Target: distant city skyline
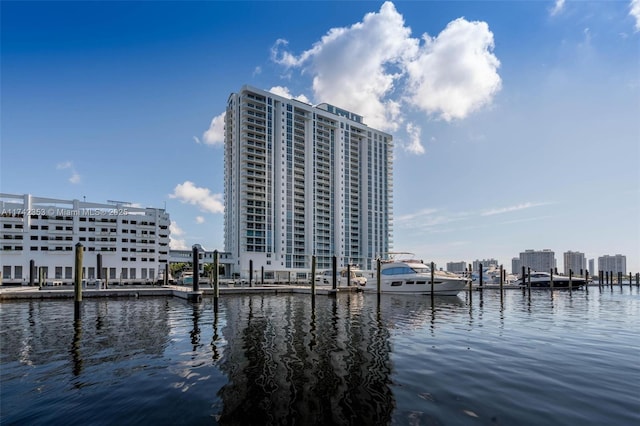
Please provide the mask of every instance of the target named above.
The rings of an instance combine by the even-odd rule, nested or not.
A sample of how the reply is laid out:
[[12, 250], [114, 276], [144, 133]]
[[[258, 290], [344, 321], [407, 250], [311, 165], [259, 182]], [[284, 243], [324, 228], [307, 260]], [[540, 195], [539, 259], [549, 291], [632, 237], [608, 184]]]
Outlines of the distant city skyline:
[[92, 201], [122, 200], [166, 209], [171, 215], [171, 248], [185, 248], [198, 243], [208, 250], [224, 248], [224, 113], [229, 95], [246, 84], [313, 104], [328, 103], [362, 116], [365, 124], [391, 134], [394, 141], [392, 250], [409, 252], [443, 267], [449, 262], [494, 258], [506, 267], [523, 249], [552, 249], [558, 258], [567, 251], [579, 251], [588, 259], [623, 253], [628, 271], [640, 271], [640, 123], [640, 0], [607, 2], [461, 2], [457, 1], [377, 2], [0, 2], [2, 120], [0, 128], [0, 192]]

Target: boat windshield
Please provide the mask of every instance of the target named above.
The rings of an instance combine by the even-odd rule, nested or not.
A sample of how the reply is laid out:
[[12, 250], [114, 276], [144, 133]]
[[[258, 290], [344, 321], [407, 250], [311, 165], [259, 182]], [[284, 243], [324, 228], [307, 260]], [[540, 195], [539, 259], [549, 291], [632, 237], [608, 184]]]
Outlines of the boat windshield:
[[430, 271], [429, 267], [413, 266], [409, 266], [405, 265], [403, 266], [394, 266], [383, 269], [381, 272], [382, 275], [397, 275], [416, 274], [420, 274], [429, 273]]

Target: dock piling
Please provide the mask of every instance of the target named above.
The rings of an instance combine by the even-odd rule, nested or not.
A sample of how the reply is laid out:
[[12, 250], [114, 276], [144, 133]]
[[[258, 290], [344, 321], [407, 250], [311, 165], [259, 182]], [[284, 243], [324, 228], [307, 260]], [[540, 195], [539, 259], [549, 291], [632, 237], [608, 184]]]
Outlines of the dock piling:
[[311, 259], [311, 287], [312, 303], [316, 302], [315, 301], [316, 280], [316, 264], [317, 260], [315, 255], [313, 255]]
[[219, 254], [218, 250], [214, 250], [213, 257], [213, 279], [214, 297], [214, 301], [216, 301], [216, 303], [219, 296]]
[[434, 269], [435, 265], [434, 262], [431, 262], [430, 265], [431, 276], [430, 276], [431, 296], [432, 305], [433, 307], [434, 295]]
[[81, 316], [82, 288], [82, 274], [83, 252], [83, 245], [78, 242], [75, 246], [75, 268], [74, 291], [74, 315], [75, 319], [79, 319]]

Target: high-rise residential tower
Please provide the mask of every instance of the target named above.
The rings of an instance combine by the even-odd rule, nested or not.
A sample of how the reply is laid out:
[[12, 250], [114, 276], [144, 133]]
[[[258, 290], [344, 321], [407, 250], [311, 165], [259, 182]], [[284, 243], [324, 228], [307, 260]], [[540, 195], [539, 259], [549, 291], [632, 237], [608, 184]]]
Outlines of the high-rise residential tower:
[[548, 272], [556, 267], [555, 253], [549, 249], [544, 249], [540, 251], [536, 251], [531, 249], [527, 249], [519, 254], [520, 263], [520, 267], [524, 266], [526, 269], [530, 267], [531, 271]]
[[361, 116], [328, 104], [314, 106], [245, 85], [239, 92], [231, 94], [228, 100], [225, 118], [225, 250], [235, 257], [234, 272], [244, 276], [249, 275], [250, 261], [255, 273], [263, 269], [269, 274], [298, 272], [303, 277], [310, 271], [312, 254], [316, 256], [318, 270], [330, 268], [335, 254], [339, 266], [355, 263], [364, 269], [372, 269], [374, 259], [390, 250], [392, 230], [392, 165], [393, 145], [391, 135], [368, 127]]
[[598, 270], [605, 272], [611, 272], [616, 274], [621, 273], [625, 276], [627, 272], [626, 267], [626, 256], [619, 254], [613, 255], [605, 255], [598, 257]]
[[582, 274], [586, 268], [586, 259], [584, 253], [578, 252], [568, 251], [563, 254], [564, 262], [564, 275], [569, 275], [570, 270], [575, 274]]

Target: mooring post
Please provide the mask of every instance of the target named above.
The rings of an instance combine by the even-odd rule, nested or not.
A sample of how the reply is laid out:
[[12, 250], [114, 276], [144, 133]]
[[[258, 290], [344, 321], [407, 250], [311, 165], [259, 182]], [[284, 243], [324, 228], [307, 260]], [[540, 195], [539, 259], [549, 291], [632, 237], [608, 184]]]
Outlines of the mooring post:
[[102, 286], [101, 282], [102, 276], [102, 256], [99, 252], [96, 257], [96, 275], [97, 273], [96, 279], [98, 280], [100, 287]]
[[503, 266], [501, 263], [500, 268], [500, 290], [502, 294], [503, 288], [503, 283], [504, 279], [503, 270]]
[[633, 273], [629, 272], [629, 287], [633, 286], [632, 285], [632, 274]]
[[588, 270], [585, 270], [584, 272], [585, 286], [585, 290], [588, 294], [588, 290], [589, 286], [588, 284], [589, 278], [589, 274]]
[[35, 269], [36, 269], [35, 265], [35, 261], [32, 259], [31, 261], [30, 259], [29, 274], [29, 286], [34, 286], [35, 280], [35, 276], [36, 274]]
[[193, 277], [193, 292], [198, 292], [199, 290], [199, 252], [198, 248], [195, 244], [192, 249]]
[[219, 254], [218, 250], [214, 250], [213, 257], [213, 280], [214, 294], [214, 298], [216, 302], [219, 297]]
[[316, 257], [314, 254], [311, 259], [311, 289], [312, 301], [315, 297], [316, 283]]
[[636, 275], [636, 286], [639, 287], [640, 287], [640, 273], [637, 272]]
[[531, 289], [531, 272], [530, 267], [527, 267], [527, 285], [529, 293], [530, 293]]
[[377, 265], [376, 270], [376, 275], [377, 289], [378, 299], [381, 293], [381, 259], [377, 257], [376, 262]]
[[525, 266], [521, 266], [521, 282], [523, 290], [524, 291], [526, 287], [525, 284]]
[[623, 284], [623, 276], [622, 272], [618, 272], [618, 282], [621, 288], [622, 288]]
[[472, 301], [472, 282], [473, 284], [472, 275], [472, 264], [468, 264], [468, 269], [469, 289], [469, 298], [470, 304]]
[[165, 270], [163, 280], [165, 286], [167, 286], [169, 283], [169, 266], [168, 261], [165, 265]]
[[334, 255], [332, 258], [332, 288], [333, 290], [337, 290], [337, 256]]
[[555, 269], [551, 268], [550, 273], [550, 288], [553, 289], [554, 287], [554, 279], [553, 281], [554, 275], [554, 270]]
[[83, 245], [78, 242], [75, 247], [75, 265], [74, 296], [74, 313], [75, 319], [79, 319], [81, 316], [82, 288], [82, 274], [83, 252]]
[[431, 262], [430, 265], [430, 280], [431, 296], [432, 306], [433, 308], [434, 295], [435, 291], [434, 290], [434, 270], [435, 266], [434, 262]]
[[483, 288], [483, 266], [480, 262], [479, 267], [479, 288], [482, 292]]
[[347, 287], [350, 287], [351, 285], [351, 265], [349, 264], [347, 264]]
[[571, 268], [569, 271], [569, 287], [570, 293], [572, 290], [572, 280], [573, 272]]
[[39, 289], [43, 289], [42, 288], [44, 284], [44, 268], [39, 266], [38, 271], [39, 285]]
[[264, 286], [264, 265], [262, 265], [261, 268], [261, 285]]
[[[249, 261], [249, 287], [252, 287], [253, 277], [253, 261], [251, 258]], [[289, 280], [290, 282], [290, 279]]]

